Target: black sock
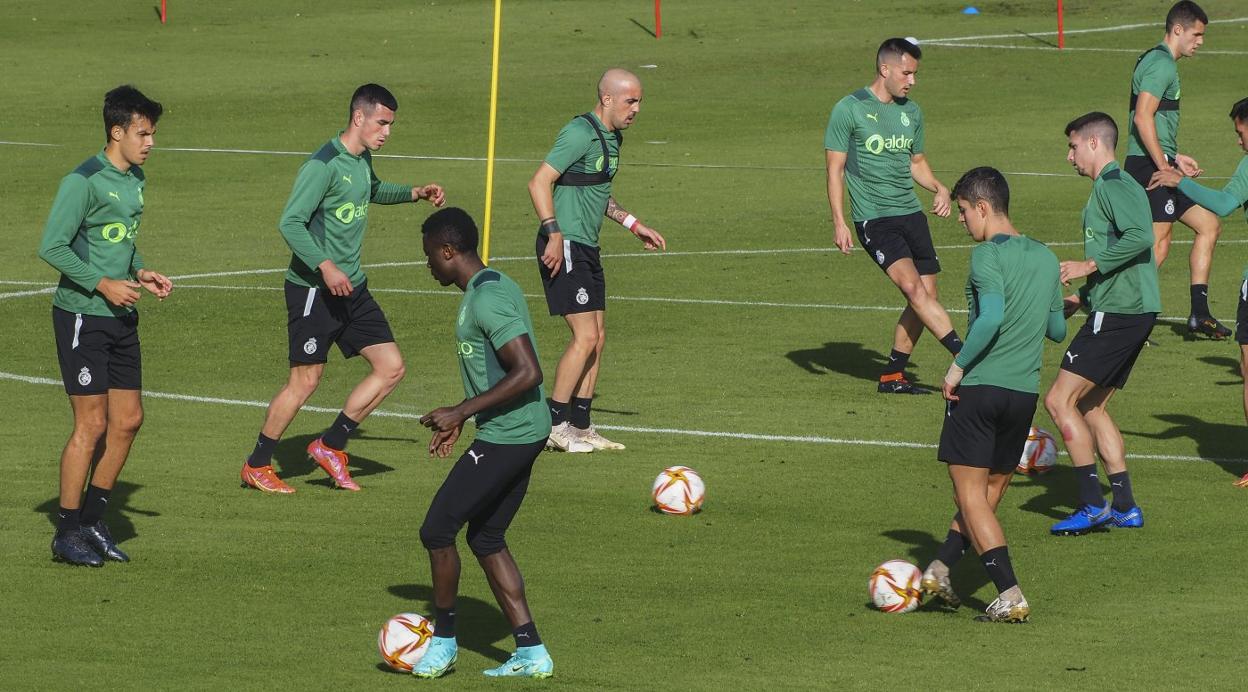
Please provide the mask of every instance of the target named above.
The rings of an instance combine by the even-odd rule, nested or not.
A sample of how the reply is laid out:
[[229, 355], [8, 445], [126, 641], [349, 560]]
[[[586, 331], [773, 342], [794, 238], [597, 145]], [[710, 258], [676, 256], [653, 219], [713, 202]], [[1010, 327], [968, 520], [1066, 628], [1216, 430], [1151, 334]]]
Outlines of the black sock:
[[901, 352], [892, 348], [889, 358], [889, 362], [883, 370], [882, 375], [888, 375], [902, 373], [907, 365], [910, 354]]
[[70, 532], [77, 531], [80, 525], [80, 510], [60, 507], [57, 516], [57, 533], [62, 534]]
[[1207, 293], [1208, 289], [1208, 284], [1192, 284], [1190, 287], [1191, 309], [1191, 314], [1195, 316], [1202, 317], [1210, 316]]
[[1135, 506], [1129, 475], [1127, 471], [1108, 475], [1111, 486], [1113, 509], [1120, 512], [1126, 512]]
[[552, 422], [552, 427], [560, 425], [568, 419], [568, 413], [569, 403], [565, 402], [558, 402], [552, 398], [548, 398], [547, 403], [551, 414]]
[[344, 412], [340, 412], [337, 417], [332, 426], [323, 433], [321, 439], [323, 444], [332, 449], [341, 451], [346, 449], [349, 435], [355, 431], [359, 424], [347, 416]]
[[959, 337], [956, 330], [952, 330], [947, 334], [940, 338], [940, 342], [951, 354], [956, 355], [960, 352], [963, 346], [963, 342]]
[[522, 647], [528, 647], [541, 645], [541, 641], [534, 623], [531, 621], [514, 629], [513, 632], [517, 648]]
[[80, 514], [80, 523], [88, 525], [93, 525], [101, 519], [110, 497], [111, 490], [98, 487], [89, 483]]
[[1079, 492], [1080, 505], [1090, 505], [1094, 507], [1103, 507], [1105, 503], [1095, 465], [1080, 467], [1075, 467]]
[[277, 440], [269, 438], [262, 433], [259, 433], [255, 448], [247, 460], [248, 467], [256, 468], [271, 465], [271, 461]]
[[592, 398], [578, 398], [574, 397], [571, 402], [571, 407], [569, 413], [569, 417], [571, 424], [575, 427], [583, 430], [590, 427], [590, 413], [592, 405]]
[[981, 561], [999, 593], [1018, 585], [1012, 566], [1008, 552], [1008, 547], [1003, 545], [987, 551], [980, 556]]
[[437, 608], [435, 605], [435, 614], [434, 633], [436, 637], [453, 638], [456, 636], [455, 629], [455, 613], [454, 606], [447, 609]]
[[944, 543], [938, 551], [936, 558], [948, 567], [952, 568], [960, 559], [968, 547], [970, 547], [970, 541], [966, 536], [956, 530], [950, 529]]

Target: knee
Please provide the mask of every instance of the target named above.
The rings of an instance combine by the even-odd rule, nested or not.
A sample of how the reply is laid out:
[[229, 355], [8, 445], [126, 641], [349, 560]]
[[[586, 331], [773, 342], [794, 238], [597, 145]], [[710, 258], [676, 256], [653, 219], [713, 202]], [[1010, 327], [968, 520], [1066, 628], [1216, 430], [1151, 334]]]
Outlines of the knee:
[[141, 409], [135, 412], [115, 417], [110, 417], [108, 424], [110, 431], [132, 436], [136, 435], [143, 424], [144, 414]]
[[484, 558], [506, 549], [506, 544], [503, 531], [499, 531], [488, 528], [482, 528], [478, 529], [474, 527], [469, 530], [467, 538], [470, 549], [477, 558]]
[[288, 386], [291, 391], [300, 397], [305, 400], [313, 394], [318, 387], [322, 372], [320, 369], [293, 370]]
[[1057, 391], [1050, 390], [1046, 395], [1044, 402], [1045, 407], [1052, 419], [1060, 424], [1060, 420], [1065, 417], [1067, 409], [1067, 403], [1064, 396], [1060, 396]]
[[73, 435], [79, 443], [94, 446], [104, 435], [107, 429], [108, 423], [106, 416], [102, 412], [98, 414], [90, 414], [78, 417], [75, 421]]
[[451, 523], [443, 521], [437, 521], [427, 517], [419, 531], [419, 535], [422, 545], [430, 551], [453, 546], [455, 542], [455, 537], [459, 529]]
[[917, 277], [912, 280], [907, 279], [898, 284], [898, 287], [912, 305], [923, 301], [927, 298], [928, 294], [921, 280]]
[[588, 353], [596, 351], [601, 343], [600, 338], [600, 333], [596, 330], [587, 330], [587, 331], [575, 333], [573, 339], [573, 343], [576, 348], [584, 352]]
[[406, 367], [400, 358], [392, 363], [388, 363], [377, 369], [377, 374], [383, 378], [388, 386], [392, 388], [398, 385], [404, 378], [406, 374]]

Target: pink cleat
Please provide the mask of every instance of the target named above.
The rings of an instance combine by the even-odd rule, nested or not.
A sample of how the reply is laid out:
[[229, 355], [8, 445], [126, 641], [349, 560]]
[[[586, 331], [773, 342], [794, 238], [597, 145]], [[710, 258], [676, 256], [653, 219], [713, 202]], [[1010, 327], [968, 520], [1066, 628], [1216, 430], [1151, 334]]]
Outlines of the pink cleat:
[[353, 491], [360, 491], [360, 486], [351, 478], [348, 468], [348, 456], [345, 452], [333, 449], [323, 444], [322, 439], [318, 438], [309, 444], [307, 451], [309, 457], [328, 473], [337, 487]]

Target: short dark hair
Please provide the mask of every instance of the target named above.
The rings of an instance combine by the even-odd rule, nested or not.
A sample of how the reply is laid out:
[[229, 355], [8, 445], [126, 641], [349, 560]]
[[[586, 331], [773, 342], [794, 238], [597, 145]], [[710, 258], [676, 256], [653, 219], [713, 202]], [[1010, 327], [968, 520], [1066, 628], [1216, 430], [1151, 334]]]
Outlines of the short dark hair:
[[134, 115], [145, 117], [155, 126], [163, 112], [163, 105], [148, 98], [136, 88], [128, 84], [114, 88], [105, 94], [103, 106], [103, 116], [106, 141], [111, 137], [111, 129], [116, 126], [120, 126], [127, 131]]
[[903, 54], [907, 54], [914, 58], [916, 61], [921, 59], [922, 52], [918, 45], [904, 38], [889, 38], [882, 43], [877, 51], [876, 62], [877, 66], [889, 58], [900, 59]]
[[478, 230], [476, 224], [468, 213], [461, 208], [449, 207], [435, 212], [426, 219], [422, 226], [422, 235], [434, 238], [438, 243], [449, 245], [460, 252], [476, 252], [478, 241]]
[[384, 106], [392, 111], [398, 111], [398, 102], [392, 93], [384, 87], [374, 83], [369, 83], [358, 87], [353, 94], [350, 102], [349, 121], [357, 109], [368, 113], [378, 105]]
[[1112, 117], [1102, 112], [1091, 112], [1073, 120], [1066, 125], [1065, 134], [1069, 137], [1073, 132], [1085, 136], [1089, 130], [1101, 140], [1110, 145], [1111, 149], [1116, 147], [1118, 135], [1118, 128]]
[[1207, 15], [1201, 7], [1190, 0], [1182, 0], [1174, 5], [1167, 13], [1165, 27], [1167, 33], [1176, 25], [1180, 25], [1186, 28], [1190, 28], [1197, 22], [1208, 24], [1209, 20]]
[[1240, 100], [1233, 105], [1229, 115], [1234, 121], [1241, 122], [1248, 122], [1248, 97]]
[[954, 186], [952, 194], [955, 200], [961, 199], [973, 204], [984, 201], [998, 213], [1008, 215], [1009, 201], [1010, 194], [1008, 184], [1002, 173], [993, 167], [984, 166], [975, 168], [963, 174]]

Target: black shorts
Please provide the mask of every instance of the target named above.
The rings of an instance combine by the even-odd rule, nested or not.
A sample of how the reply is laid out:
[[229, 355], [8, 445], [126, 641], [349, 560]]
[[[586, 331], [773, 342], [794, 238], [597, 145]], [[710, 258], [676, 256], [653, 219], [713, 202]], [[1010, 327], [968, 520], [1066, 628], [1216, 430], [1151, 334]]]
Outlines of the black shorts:
[[544, 233], [538, 233], [536, 243], [536, 256], [550, 315], [564, 315], [605, 310], [605, 278], [600, 259], [600, 248], [564, 239], [564, 262], [556, 276], [550, 277], [550, 270], [542, 263], [541, 258], [549, 239]]
[[858, 238], [862, 247], [876, 264], [885, 272], [897, 259], [912, 258], [919, 275], [934, 275], [941, 271], [925, 213], [916, 212], [908, 215], [877, 218], [855, 223]]
[[1235, 337], [1237, 343], [1243, 345], [1248, 345], [1248, 280], [1244, 280], [1241, 284], [1239, 301], [1238, 304]]
[[309, 364], [327, 363], [330, 343], [336, 343], [345, 358], [355, 357], [366, 347], [377, 344], [394, 342], [394, 337], [385, 315], [368, 290], [367, 281], [355, 287], [350, 295], [345, 297], [332, 296], [324, 287], [305, 287], [286, 281], [285, 296], [288, 313], [289, 359], [292, 363]]
[[53, 307], [52, 320], [60, 368], [66, 392], [70, 395], [104, 394], [110, 389], [141, 390], [141, 358], [137, 311], [120, 317], [77, 314]]
[[1061, 369], [1080, 376], [1099, 386], [1120, 389], [1124, 388], [1129, 375], [1155, 324], [1157, 313], [1127, 314], [1093, 312], [1072, 340], [1063, 355]]
[[428, 548], [433, 549], [454, 545], [455, 536], [464, 525], [468, 524], [467, 541], [474, 554], [481, 556], [492, 554], [506, 547], [504, 537], [526, 494], [533, 465], [547, 443], [544, 438], [533, 443], [521, 444], [499, 444], [475, 439], [453, 466], [432, 501], [420, 531], [422, 543]]
[[1149, 156], [1128, 156], [1124, 163], [1124, 168], [1127, 173], [1145, 188], [1150, 204], [1153, 222], [1174, 222], [1196, 203], [1176, 188], [1159, 187], [1152, 190], [1146, 190], [1152, 176], [1158, 169]]
[[946, 402], [946, 412], [938, 449], [938, 459], [949, 464], [985, 468], [1001, 473], [1013, 471], [1017, 466], [1029, 433], [1038, 399], [1038, 394], [1021, 392], [990, 385], [971, 385], [957, 388], [958, 401]]

